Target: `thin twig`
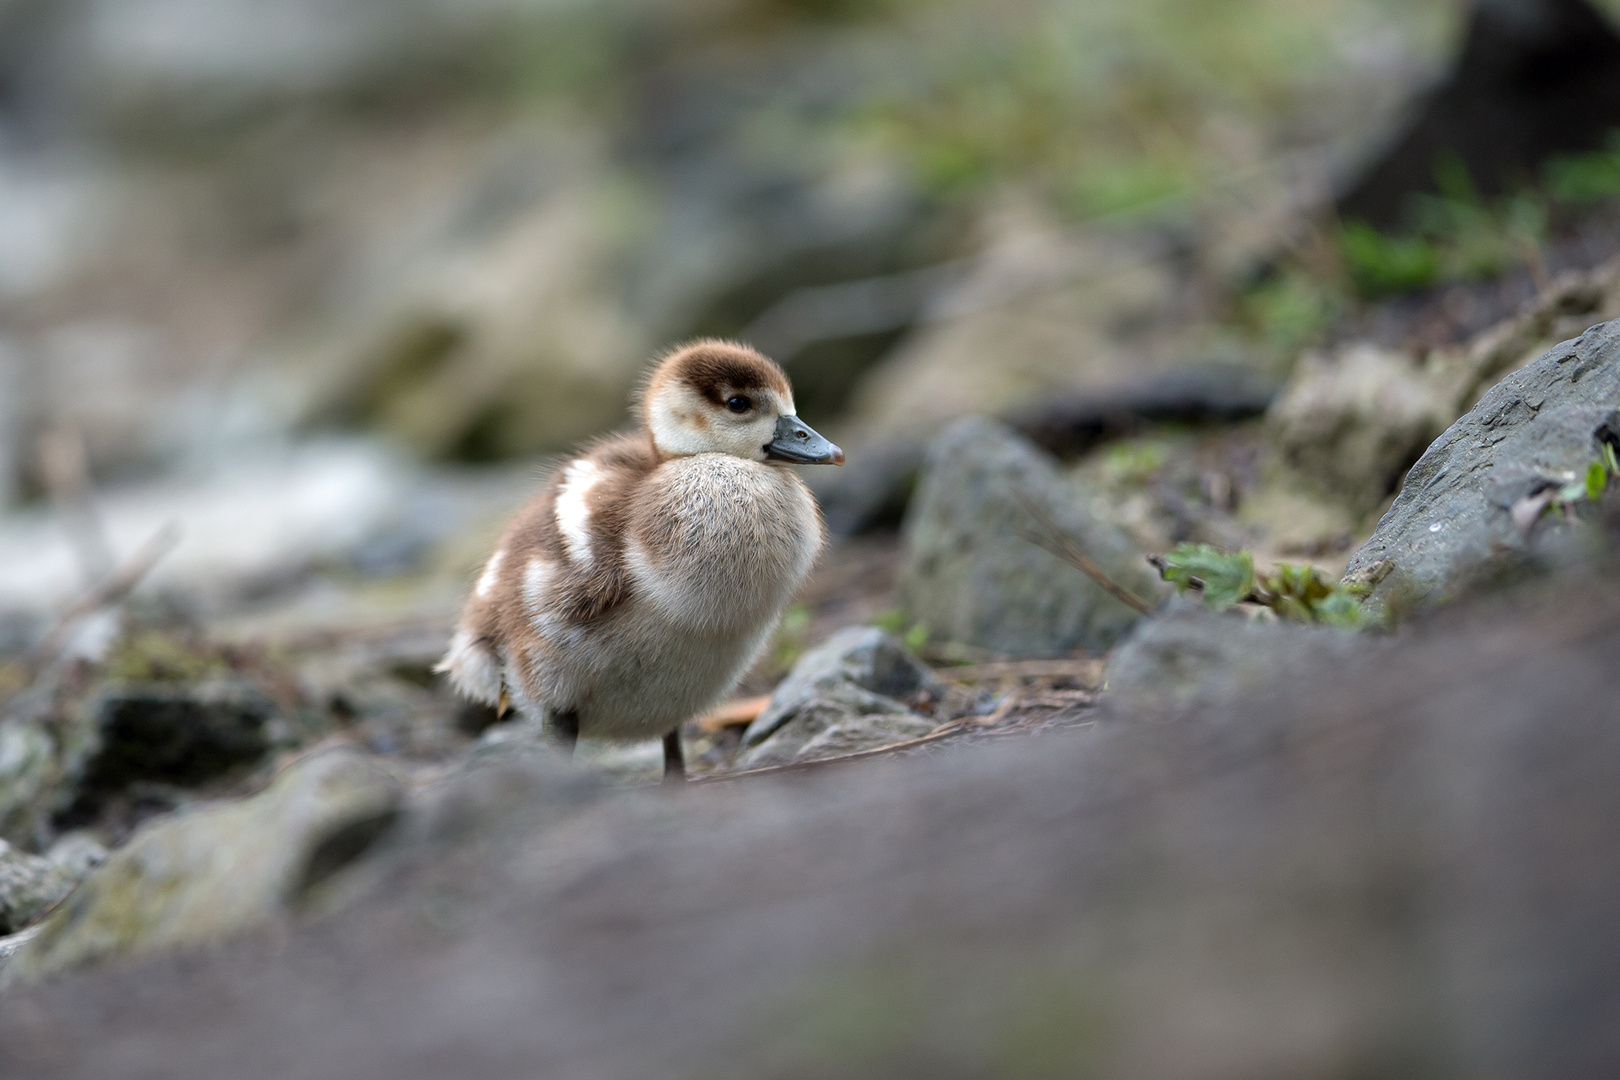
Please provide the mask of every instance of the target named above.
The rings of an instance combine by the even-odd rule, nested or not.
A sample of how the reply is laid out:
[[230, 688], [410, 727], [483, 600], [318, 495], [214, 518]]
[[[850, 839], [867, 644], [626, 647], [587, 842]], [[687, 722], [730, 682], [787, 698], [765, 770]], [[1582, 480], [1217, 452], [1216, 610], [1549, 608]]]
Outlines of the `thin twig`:
[[143, 546], [129, 562], [92, 588], [66, 609], [53, 625], [27, 655], [26, 662], [31, 666], [50, 658], [59, 651], [67, 631], [75, 622], [95, 612], [122, 602], [147, 575], [179, 542], [181, 531], [178, 524], [172, 522], [166, 525]]
[[1065, 534], [1047, 514], [1022, 492], [1014, 490], [1013, 495], [1047, 534], [1047, 538], [1057, 545], [1056, 549], [1040, 538], [1026, 536], [1025, 538], [1071, 564], [1089, 576], [1116, 599], [1144, 615], [1152, 615], [1155, 609], [1146, 601], [1110, 577]]
[[771, 774], [797, 771], [872, 757], [933, 742], [961, 732], [969, 726], [971, 720], [963, 719], [952, 722], [927, 735], [895, 743], [841, 755], [779, 765], [766, 766], [742, 771], [712, 774], [692, 778], [686, 781], [690, 784], [714, 783]]
[[964, 718], [962, 723], [984, 728], [994, 727], [1007, 717], [1022, 700], [1016, 691], [1008, 691], [991, 713], [983, 717]]

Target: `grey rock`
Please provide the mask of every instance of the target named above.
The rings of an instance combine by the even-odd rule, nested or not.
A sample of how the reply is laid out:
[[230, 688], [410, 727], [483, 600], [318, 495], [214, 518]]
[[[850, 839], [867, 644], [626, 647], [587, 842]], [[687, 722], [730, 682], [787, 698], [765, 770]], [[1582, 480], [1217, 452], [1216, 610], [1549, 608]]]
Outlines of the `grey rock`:
[[807, 761], [839, 756], [880, 747], [928, 735], [938, 728], [938, 723], [931, 719], [907, 712], [866, 717], [836, 723], [805, 743], [796, 755], [796, 760]]
[[756, 746], [799, 715], [813, 702], [832, 702], [844, 706], [847, 711], [872, 713], [905, 711], [904, 700], [921, 692], [938, 692], [944, 688], [936, 676], [893, 636], [875, 627], [849, 627], [832, 634], [825, 642], [804, 654], [773, 694], [767, 708], [746, 728], [744, 746]]
[[922, 483], [905, 522], [906, 563], [902, 581], [902, 599], [911, 616], [929, 627], [936, 636], [1014, 656], [1058, 656], [1080, 648], [1106, 650], [1141, 617], [1080, 571], [1033, 542], [1040, 529], [1017, 497], [1021, 492], [1114, 580], [1151, 603], [1164, 591], [1127, 535], [1109, 520], [1086, 490], [1060, 474], [1052, 460], [1003, 425], [979, 416], [956, 421], [932, 446]]
[[8, 935], [22, 929], [60, 900], [72, 889], [76, 879], [61, 867], [47, 859], [16, 850], [4, 841], [0, 841], [0, 935]]
[[1524, 534], [1510, 516], [1516, 502], [1545, 488], [1575, 480], [1600, 453], [1599, 437], [1620, 438], [1620, 322], [1608, 322], [1558, 346], [1532, 364], [1508, 376], [1481, 398], [1480, 403], [1443, 433], [1412, 468], [1398, 497], [1369, 540], [1350, 561], [1346, 574], [1355, 575], [1386, 559], [1394, 568], [1373, 593], [1381, 603], [1395, 597], [1410, 602], [1439, 601], [1457, 595], [1472, 585], [1558, 549], [1570, 526], [1548, 516]]
[[1289, 672], [1309, 665], [1342, 662], [1388, 645], [1354, 631], [1286, 622], [1265, 622], [1235, 612], [1217, 613], [1190, 605], [1141, 623], [1115, 653], [1109, 664], [1107, 706], [1109, 715], [1127, 717], [1150, 713], [1183, 713], [1285, 683]]
[[907, 701], [943, 693], [943, 684], [894, 637], [875, 627], [850, 627], [840, 631], [803, 656], [773, 694], [769, 705], [743, 734], [746, 751], [738, 763], [739, 768], [755, 768], [829, 756], [890, 743], [928, 733], [937, 725], [909, 709]]
[[40, 935], [20, 949], [7, 967], [6, 979], [32, 978], [113, 957], [204, 945], [231, 937], [290, 913], [319, 885], [363, 852], [395, 822], [403, 800], [401, 783], [373, 761], [348, 751], [330, 751], [307, 758], [286, 769], [264, 792], [239, 802], [184, 812], [151, 822], [92, 874], [42, 924]]
[[886, 707], [863, 709], [845, 700], [815, 699], [805, 704], [790, 721], [740, 759], [737, 767], [748, 769], [801, 762], [884, 745], [928, 734], [937, 727], [937, 723], [904, 708], [894, 701], [879, 699]]

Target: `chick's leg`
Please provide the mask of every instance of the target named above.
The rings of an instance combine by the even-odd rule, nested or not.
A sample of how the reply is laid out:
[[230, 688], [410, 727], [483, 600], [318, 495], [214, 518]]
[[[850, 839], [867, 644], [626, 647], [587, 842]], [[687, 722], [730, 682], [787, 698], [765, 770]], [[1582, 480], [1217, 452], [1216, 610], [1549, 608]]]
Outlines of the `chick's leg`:
[[685, 770], [684, 757], [680, 739], [680, 731], [678, 727], [663, 737], [664, 757], [664, 773], [663, 782], [667, 784], [685, 783]]
[[576, 711], [558, 712], [546, 709], [542, 723], [544, 732], [557, 748], [569, 756], [573, 756], [579, 735], [579, 718]]

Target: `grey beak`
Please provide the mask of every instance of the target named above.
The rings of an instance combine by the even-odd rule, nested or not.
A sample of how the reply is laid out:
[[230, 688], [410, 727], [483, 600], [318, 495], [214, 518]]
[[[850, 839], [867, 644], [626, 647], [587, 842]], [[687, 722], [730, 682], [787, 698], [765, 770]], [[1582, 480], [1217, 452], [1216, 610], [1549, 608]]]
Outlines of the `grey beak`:
[[819, 464], [828, 463], [842, 465], [845, 459], [843, 451], [793, 415], [783, 415], [778, 420], [772, 441], [763, 448], [767, 458], [802, 464]]

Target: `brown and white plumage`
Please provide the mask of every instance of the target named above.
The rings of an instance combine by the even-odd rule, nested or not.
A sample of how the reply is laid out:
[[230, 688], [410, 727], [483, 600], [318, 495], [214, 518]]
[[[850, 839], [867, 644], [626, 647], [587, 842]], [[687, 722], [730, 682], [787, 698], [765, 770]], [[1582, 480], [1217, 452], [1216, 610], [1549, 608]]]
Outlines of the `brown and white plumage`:
[[640, 398], [641, 429], [603, 440], [557, 470], [543, 491], [509, 526], [477, 581], [442, 667], [462, 694], [494, 706], [506, 698], [569, 743], [576, 734], [628, 740], [666, 736], [666, 763], [679, 773], [679, 745], [670, 733], [728, 693], [755, 659], [824, 544], [824, 528], [814, 499], [799, 477], [776, 461], [842, 462], [842, 453], [796, 419], [790, 384], [778, 366], [751, 349], [730, 343], [703, 340], [674, 352], [657, 365]]

